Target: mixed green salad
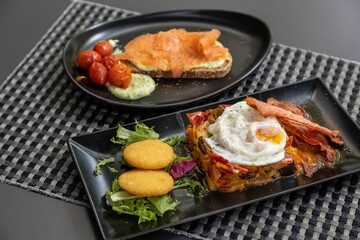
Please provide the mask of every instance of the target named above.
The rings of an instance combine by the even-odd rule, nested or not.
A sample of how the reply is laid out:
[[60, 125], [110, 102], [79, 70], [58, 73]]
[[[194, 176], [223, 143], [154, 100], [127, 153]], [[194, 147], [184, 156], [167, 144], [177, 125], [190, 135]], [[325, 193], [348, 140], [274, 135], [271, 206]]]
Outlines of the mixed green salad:
[[[136, 120], [134, 130], [130, 130], [119, 125], [115, 136], [110, 139], [112, 143], [120, 145], [122, 150], [132, 143], [149, 139], [159, 139], [168, 144], [174, 149], [175, 155], [174, 161], [167, 167], [163, 170], [169, 173], [174, 178], [174, 185], [173, 190], [179, 188], [187, 188], [195, 194], [198, 194], [206, 189], [198, 180], [194, 170], [196, 166], [196, 162], [191, 159], [191, 155], [186, 149], [186, 137], [177, 135], [167, 138], [161, 139], [159, 134], [155, 132], [154, 127], [150, 127]], [[165, 212], [170, 211], [174, 211], [181, 202], [173, 198], [170, 193], [161, 196], [145, 197], [139, 197], [131, 194], [119, 187], [117, 177], [113, 181], [111, 189], [106, 189], [105, 194], [107, 202], [116, 213], [123, 214], [134, 215], [138, 217], [138, 223], [150, 221], [156, 221], [158, 217], [162, 217]], [[112, 174], [120, 171], [109, 165], [116, 162], [114, 157], [100, 159], [94, 170], [94, 175], [98, 175], [102, 174], [101, 169], [106, 166]], [[126, 163], [124, 159], [119, 159], [122, 168], [131, 170], [131, 166]]]

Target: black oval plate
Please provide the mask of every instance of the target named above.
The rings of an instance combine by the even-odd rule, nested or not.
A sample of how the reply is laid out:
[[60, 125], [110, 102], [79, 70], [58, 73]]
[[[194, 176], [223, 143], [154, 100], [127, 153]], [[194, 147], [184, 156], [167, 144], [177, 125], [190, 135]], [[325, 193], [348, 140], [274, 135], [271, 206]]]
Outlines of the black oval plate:
[[[260, 65], [266, 56], [271, 46], [272, 39], [270, 30], [266, 24], [260, 20], [251, 16], [235, 12], [211, 10], [183, 10], [177, 11], [163, 12], [136, 16], [100, 24], [91, 27], [73, 37], [66, 45], [63, 52], [63, 64], [67, 74], [70, 78], [80, 89], [94, 97], [109, 103], [127, 107], [144, 109], [149, 108], [165, 108], [182, 106], [210, 98], [230, 88], [245, 78]], [[154, 33], [171, 29], [172, 28], [184, 28], [189, 31], [205, 31], [216, 28], [222, 32], [219, 40], [225, 47], [229, 48], [233, 58], [233, 66], [231, 71], [226, 77], [208, 80], [166, 79], [156, 79], [157, 87], [151, 95], [138, 100], [122, 100], [115, 97], [103, 86], [96, 86], [87, 80], [78, 82], [74, 78], [85, 73], [76, 67], [76, 57], [79, 52], [93, 47], [98, 40], [105, 39], [118, 39], [123, 46], [135, 37], [147, 33]]]

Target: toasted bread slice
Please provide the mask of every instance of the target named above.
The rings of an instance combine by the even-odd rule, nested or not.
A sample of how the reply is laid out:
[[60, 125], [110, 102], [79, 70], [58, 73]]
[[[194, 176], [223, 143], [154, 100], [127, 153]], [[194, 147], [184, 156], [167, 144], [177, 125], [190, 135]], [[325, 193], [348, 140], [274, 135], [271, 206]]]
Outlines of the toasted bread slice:
[[[223, 65], [219, 67], [215, 68], [193, 68], [187, 71], [183, 72], [181, 76], [178, 78], [185, 79], [206, 79], [219, 78], [223, 77], [228, 74], [231, 70], [233, 61], [232, 57], [229, 52], [228, 57], [228, 59], [226, 59]], [[145, 71], [138, 68], [135, 65], [128, 61], [124, 61], [122, 62], [126, 64], [131, 68], [133, 73], [138, 73], [145, 74], [151, 77], [156, 78], [174, 78], [171, 71], [163, 71], [159, 70]]]

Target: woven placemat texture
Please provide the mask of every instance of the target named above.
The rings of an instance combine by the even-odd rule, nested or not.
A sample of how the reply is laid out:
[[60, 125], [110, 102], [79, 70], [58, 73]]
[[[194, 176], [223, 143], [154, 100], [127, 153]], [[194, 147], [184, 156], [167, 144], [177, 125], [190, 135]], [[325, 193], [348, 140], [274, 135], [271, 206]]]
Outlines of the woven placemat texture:
[[[31, 51], [4, 82], [1, 87], [0, 98], [1, 113], [0, 120], [0, 181], [38, 192], [81, 205], [89, 206], [85, 192], [66, 144], [67, 139], [72, 136], [88, 133], [122, 124], [144, 119], [160, 113], [132, 113], [108, 104], [97, 101], [83, 93], [68, 79], [62, 66], [62, 51], [67, 41], [77, 32], [97, 23], [136, 15], [137, 13], [94, 3], [79, 1], [74, 1], [52, 26]], [[279, 239], [296, 238], [302, 239], [315, 238], [339, 239], [360, 238], [360, 215], [359, 204], [360, 194], [359, 173], [303, 190], [278, 197], [177, 226], [166, 230], [200, 239], [245, 239], [266, 237]], [[360, 125], [360, 63], [353, 62], [305, 50], [274, 43], [267, 57], [258, 69], [238, 85], [220, 96], [209, 101], [218, 101], [303, 80], [317, 76], [323, 79], [354, 120]]]

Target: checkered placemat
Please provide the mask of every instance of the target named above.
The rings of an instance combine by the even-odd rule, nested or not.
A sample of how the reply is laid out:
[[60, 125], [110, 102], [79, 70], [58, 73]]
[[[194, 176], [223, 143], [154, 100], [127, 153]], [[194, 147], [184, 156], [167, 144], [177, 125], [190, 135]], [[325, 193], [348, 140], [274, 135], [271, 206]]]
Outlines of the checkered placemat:
[[[75, 33], [96, 23], [137, 14], [133, 12], [88, 2], [74, 1], [53, 25], [39, 42], [4, 82], [1, 87], [0, 98], [1, 113], [0, 120], [0, 181], [88, 207], [88, 201], [75, 166], [65, 143], [70, 136], [88, 133], [126, 123], [153, 116], [157, 113], [135, 114], [122, 110], [120, 115], [117, 107], [96, 101], [79, 90], [67, 77], [62, 66], [62, 51], [65, 44]], [[360, 194], [359, 173], [347, 177], [299, 191], [177, 226], [166, 230], [194, 238], [207, 239], [261, 238], [265, 236], [271, 238], [298, 238], [302, 239], [315, 238], [332, 238], [337, 239], [360, 238], [360, 215], [359, 204]], [[222, 100], [318, 76], [322, 78], [354, 119], [360, 126], [360, 63], [353, 62], [279, 44], [273, 44], [269, 54], [258, 70], [237, 86], [212, 101]]]

